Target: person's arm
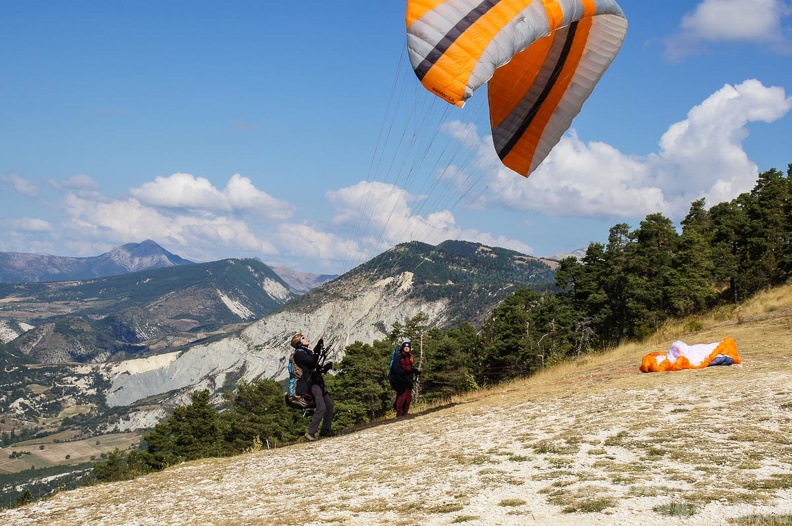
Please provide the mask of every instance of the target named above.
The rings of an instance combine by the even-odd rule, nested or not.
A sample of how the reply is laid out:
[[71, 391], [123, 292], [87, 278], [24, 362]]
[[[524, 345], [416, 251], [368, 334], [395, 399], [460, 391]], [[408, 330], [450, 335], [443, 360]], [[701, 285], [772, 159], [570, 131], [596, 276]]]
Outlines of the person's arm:
[[294, 357], [295, 361], [304, 371], [309, 372], [313, 371], [315, 369], [318, 358], [318, 355], [314, 355], [307, 352], [303, 349], [298, 349], [295, 353]]

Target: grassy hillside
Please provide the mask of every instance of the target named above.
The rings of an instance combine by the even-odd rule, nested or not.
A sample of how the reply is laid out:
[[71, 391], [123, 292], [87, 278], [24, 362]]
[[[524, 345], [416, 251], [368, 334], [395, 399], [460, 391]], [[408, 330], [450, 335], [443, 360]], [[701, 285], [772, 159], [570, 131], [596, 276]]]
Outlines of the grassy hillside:
[[[466, 396], [445, 407], [425, 408], [411, 419], [387, 421], [334, 438], [245, 454], [239, 457], [191, 462], [133, 481], [95, 486], [61, 493], [48, 500], [0, 513], [2, 524], [329, 524], [533, 524], [578, 525], [791, 524], [792, 516], [792, 285], [762, 295], [750, 304], [666, 328], [652, 341], [573, 361], [526, 380]], [[643, 354], [666, 348], [677, 338], [689, 343], [709, 343], [727, 337], [735, 338], [744, 364], [693, 371], [644, 374], [637, 371]]]

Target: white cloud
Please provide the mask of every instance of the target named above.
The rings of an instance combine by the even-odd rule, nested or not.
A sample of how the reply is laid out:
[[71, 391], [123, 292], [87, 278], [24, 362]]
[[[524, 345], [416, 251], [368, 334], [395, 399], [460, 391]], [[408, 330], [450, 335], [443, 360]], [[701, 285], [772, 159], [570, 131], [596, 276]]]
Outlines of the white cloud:
[[188, 248], [194, 253], [184, 257], [202, 259], [202, 255], [208, 259], [217, 259], [216, 253], [230, 252], [237, 256], [247, 253], [262, 255], [277, 253], [277, 249], [268, 241], [251, 231], [247, 223], [229, 216], [173, 210], [160, 211], [135, 199], [113, 200], [95, 194], [92, 198], [70, 193], [65, 200], [65, 209], [69, 219], [63, 226], [81, 238], [113, 244], [150, 239], [166, 242], [170, 245]]
[[31, 233], [41, 233], [54, 231], [53, 225], [47, 221], [39, 218], [23, 218], [15, 220], [8, 220], [6, 223], [12, 230]]
[[465, 229], [459, 226], [453, 213], [449, 210], [431, 211], [424, 216], [413, 210], [413, 203], [419, 209], [425, 197], [415, 196], [394, 185], [378, 182], [361, 182], [355, 185], [335, 191], [328, 192], [327, 197], [337, 212], [331, 223], [337, 226], [348, 226], [352, 231], [351, 238], [359, 241], [359, 251], [370, 258], [398, 243], [414, 240], [434, 244], [450, 239], [465, 240], [509, 248], [526, 253], [532, 253], [532, 247], [522, 242], [472, 229]]
[[789, 42], [785, 35], [784, 18], [792, 14], [791, 6], [782, 0], [704, 0], [682, 19], [680, 32], [667, 40], [667, 57], [677, 59], [697, 51], [700, 43], [707, 42], [744, 42], [771, 45], [778, 51], [790, 52]]
[[527, 180], [504, 167], [499, 167], [490, 184], [493, 194], [484, 197], [485, 201], [496, 200], [516, 210], [541, 212], [549, 215], [633, 217], [648, 209], [658, 210], [664, 207], [662, 190], [651, 184], [646, 166], [640, 159], [626, 156], [607, 144], [599, 142], [582, 143], [573, 131], [561, 140], [544, 162]]
[[278, 227], [276, 235], [279, 244], [282, 248], [284, 253], [293, 255], [295, 259], [293, 264], [287, 265], [293, 268], [299, 268], [306, 263], [300, 259], [309, 259], [319, 263], [324, 267], [330, 266], [328, 263], [337, 268], [336, 263], [350, 260], [358, 261], [365, 257], [364, 253], [360, 252], [355, 243], [351, 240], [345, 239], [333, 233], [326, 232], [305, 224], [296, 224], [284, 223]]
[[787, 97], [783, 89], [778, 87], [765, 87], [757, 80], [752, 79], [735, 86], [726, 85], [688, 112], [687, 120], [672, 124], [660, 140], [660, 153], [649, 158], [649, 166], [654, 178], [662, 188], [670, 207], [666, 212], [678, 215], [686, 212], [690, 201], [704, 196], [710, 204], [732, 199], [740, 193], [749, 191], [755, 183], [758, 172], [758, 166], [749, 159], [742, 147], [742, 142], [748, 135], [748, 124], [754, 122], [772, 122], [786, 115], [792, 108], [792, 97]]
[[14, 191], [20, 194], [32, 197], [38, 196], [38, 187], [31, 181], [16, 174], [12, 173], [7, 175], [0, 175], [0, 183], [6, 184], [12, 187]]
[[185, 173], [176, 173], [166, 177], [158, 177], [153, 181], [145, 183], [141, 187], [131, 189], [130, 194], [144, 204], [154, 207], [197, 210], [212, 212], [225, 212], [242, 211], [273, 220], [283, 220], [292, 216], [295, 210], [294, 205], [286, 201], [279, 200], [256, 188], [249, 179], [238, 174], [231, 177], [224, 190], [216, 189], [208, 179]]
[[131, 189], [129, 194], [146, 204], [152, 206], [168, 208], [184, 208], [221, 211], [230, 211], [231, 207], [221, 192], [214, 187], [208, 179], [201, 177], [197, 178], [190, 174], [182, 173], [176, 173], [166, 177], [156, 177], [154, 181], [145, 183], [141, 187]]
[[792, 108], [792, 97], [787, 97], [782, 87], [764, 87], [758, 80], [748, 80], [736, 86], [726, 85], [691, 110], [685, 120], [671, 125], [660, 140], [660, 151], [645, 157], [626, 156], [611, 146], [600, 142], [583, 143], [573, 131], [563, 137], [544, 162], [527, 180], [501, 166], [493, 174], [489, 183], [490, 191], [479, 199], [485, 206], [497, 203], [521, 211], [537, 211], [550, 215], [634, 218], [658, 211], [678, 220], [687, 212], [692, 201], [705, 196], [709, 205], [728, 200], [751, 189], [759, 170], [742, 149], [742, 141], [748, 136], [748, 125], [753, 122], [771, 122], [785, 116]]

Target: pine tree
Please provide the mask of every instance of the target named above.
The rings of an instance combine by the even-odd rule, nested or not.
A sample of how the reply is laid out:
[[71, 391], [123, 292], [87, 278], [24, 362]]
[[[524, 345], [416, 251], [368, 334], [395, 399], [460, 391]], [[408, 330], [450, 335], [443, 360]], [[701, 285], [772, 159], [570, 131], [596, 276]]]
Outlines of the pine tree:
[[177, 463], [205, 457], [220, 456], [225, 454], [223, 425], [216, 410], [210, 403], [210, 394], [208, 390], [192, 392], [190, 405], [176, 408], [171, 416], [163, 422], [157, 424], [153, 430], [144, 436], [148, 449], [140, 455], [144, 462], [156, 471]]
[[539, 302], [540, 294], [529, 289], [521, 289], [506, 298], [495, 308], [481, 332], [481, 345], [478, 359], [477, 382], [481, 385], [494, 384], [502, 380], [527, 375], [530, 369], [531, 363], [528, 334], [529, 310]]
[[224, 423], [226, 447], [232, 453], [240, 453], [253, 447], [256, 438], [264, 444], [270, 443], [274, 445], [287, 443], [296, 439], [304, 433], [305, 423], [300, 412], [288, 407], [284, 402], [284, 389], [278, 382], [268, 379], [259, 379], [251, 383], [244, 381], [239, 383], [236, 390], [225, 394], [225, 404], [228, 410], [222, 413], [221, 419]]
[[367, 422], [382, 416], [392, 407], [392, 392], [387, 378], [391, 347], [387, 341], [376, 340], [370, 345], [357, 341], [346, 347], [344, 356], [339, 364], [333, 364], [337, 374], [326, 376], [326, 385], [334, 399], [335, 411], [334, 427], [341, 429], [355, 424]]
[[480, 346], [479, 339], [475, 329], [471, 324], [463, 323], [459, 327], [450, 329], [446, 331], [436, 328], [430, 329], [424, 337], [424, 349], [426, 358], [419, 379], [422, 397], [426, 400], [448, 400], [451, 396], [473, 390], [478, 387], [475, 379], [476, 357], [477, 350]]
[[678, 250], [673, 259], [673, 266], [675, 273], [675, 280], [669, 284], [669, 298], [671, 302], [671, 314], [680, 317], [703, 311], [713, 305], [717, 294], [715, 287], [715, 266], [712, 247], [713, 231], [709, 214], [705, 209], [705, 199], [692, 202], [690, 210], [682, 222], [683, 230], [679, 240]]

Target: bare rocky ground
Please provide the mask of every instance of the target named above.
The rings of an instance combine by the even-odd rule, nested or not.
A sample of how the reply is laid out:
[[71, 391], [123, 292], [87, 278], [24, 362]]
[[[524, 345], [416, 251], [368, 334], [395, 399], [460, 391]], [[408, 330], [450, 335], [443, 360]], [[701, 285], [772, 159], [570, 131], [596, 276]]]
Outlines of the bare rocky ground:
[[[469, 396], [400, 421], [391, 420], [336, 437], [228, 458], [190, 462], [130, 482], [105, 484], [57, 494], [50, 499], [0, 513], [0, 523], [7, 525], [146, 525], [181, 524], [254, 525], [386, 524], [403, 525], [664, 525], [790, 524], [792, 509], [792, 317], [788, 287], [773, 298], [724, 318], [703, 320], [694, 334], [671, 328], [651, 344], [636, 345], [566, 364], [524, 381]], [[652, 350], [667, 349], [674, 338], [697, 344], [717, 341], [728, 336], [735, 339], [744, 364], [693, 371], [643, 374], [638, 371], [641, 357]]]

